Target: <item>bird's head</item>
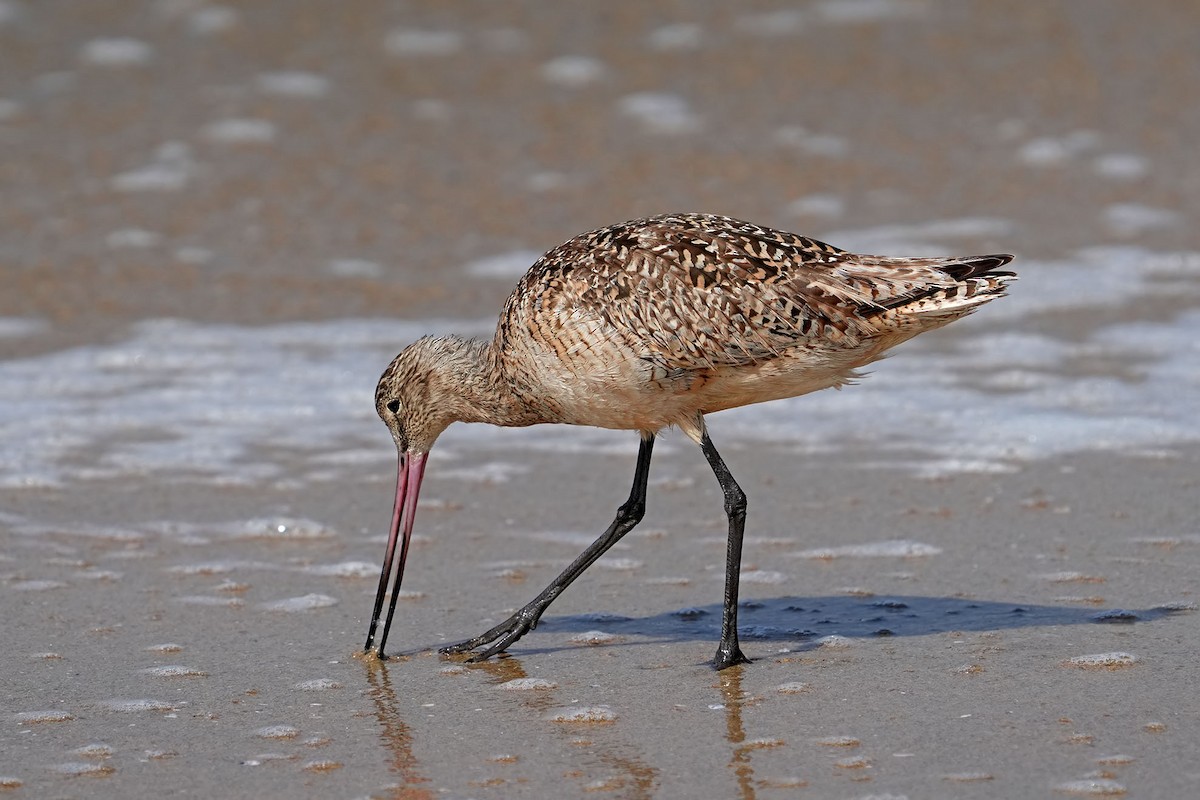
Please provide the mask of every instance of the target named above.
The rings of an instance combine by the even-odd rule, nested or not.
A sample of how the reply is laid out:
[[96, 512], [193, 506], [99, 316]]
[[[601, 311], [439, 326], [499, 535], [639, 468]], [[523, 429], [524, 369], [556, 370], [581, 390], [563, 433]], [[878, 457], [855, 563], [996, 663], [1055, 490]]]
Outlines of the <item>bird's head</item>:
[[372, 648], [397, 545], [400, 541], [399, 562], [388, 613], [378, 647], [381, 658], [394, 611], [411, 539], [417, 502], [427, 456], [439, 435], [453, 422], [463, 418], [461, 392], [456, 387], [466, 367], [465, 354], [469, 349], [469, 343], [453, 337], [424, 337], [401, 352], [384, 371], [377, 385], [375, 400], [377, 412], [389, 429], [398, 449], [397, 485], [387, 549], [365, 649], [369, 652]]
[[459, 416], [456, 412], [457, 398], [452, 386], [462, 341], [453, 337], [423, 337], [398, 354], [383, 373], [377, 385], [375, 399], [377, 413], [388, 427], [400, 452], [427, 454], [440, 434]]

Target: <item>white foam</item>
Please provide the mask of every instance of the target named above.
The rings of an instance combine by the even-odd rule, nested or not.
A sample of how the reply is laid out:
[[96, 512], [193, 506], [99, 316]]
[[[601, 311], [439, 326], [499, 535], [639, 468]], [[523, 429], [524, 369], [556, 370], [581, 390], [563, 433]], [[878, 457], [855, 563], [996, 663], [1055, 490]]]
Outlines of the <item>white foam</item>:
[[0, 317], [0, 339], [13, 338], [18, 338], [36, 335], [45, 332], [50, 328], [45, 319], [29, 317]]
[[464, 269], [469, 275], [488, 278], [499, 278], [515, 280], [521, 276], [541, 257], [543, 253], [530, 250], [517, 250], [475, 260], [467, 264]]
[[387, 52], [393, 55], [409, 57], [447, 56], [459, 52], [463, 46], [463, 37], [459, 32], [447, 30], [429, 30], [402, 28], [391, 31], [385, 38], [384, 47]]
[[320, 678], [299, 682], [294, 684], [294, 688], [303, 691], [326, 691], [339, 689], [343, 687], [343, 684], [331, 678]]
[[808, 549], [797, 552], [793, 556], [810, 559], [860, 558], [899, 558], [926, 557], [940, 554], [942, 550], [938, 547], [908, 540], [888, 540], [878, 542], [832, 547]]
[[1112, 179], [1129, 181], [1139, 179], [1147, 175], [1149, 171], [1149, 163], [1147, 159], [1136, 154], [1124, 153], [1114, 153], [1097, 157], [1093, 162], [1093, 171], [1098, 175]]
[[1122, 236], [1135, 236], [1144, 232], [1174, 227], [1184, 219], [1180, 213], [1172, 210], [1154, 207], [1138, 203], [1120, 203], [1108, 206], [1104, 212], [1105, 222], [1113, 233]]
[[918, 0], [825, 0], [817, 5], [818, 14], [824, 22], [835, 24], [863, 24], [916, 16], [926, 13], [930, 8], [929, 3]]
[[1099, 143], [1099, 136], [1096, 132], [1088, 130], [1077, 130], [1059, 137], [1039, 137], [1029, 141], [1021, 147], [1018, 153], [1018, 159], [1031, 167], [1058, 167], [1085, 152], [1095, 149]]
[[173, 678], [178, 677], [205, 677], [209, 674], [198, 669], [181, 665], [164, 665], [160, 666], [152, 667], [141, 670], [141, 673], [155, 677]]
[[1126, 652], [1106, 652], [1108, 653], [1090, 654], [1073, 657], [1065, 661], [1063, 665], [1087, 669], [1115, 669], [1129, 667], [1139, 663], [1140, 659], [1136, 655]]
[[239, 13], [232, 7], [220, 5], [211, 5], [199, 8], [188, 14], [186, 24], [190, 33], [200, 36], [207, 36], [222, 33], [231, 29], [239, 23]]
[[679, 95], [667, 92], [646, 91], [626, 95], [619, 100], [618, 109], [624, 115], [636, 121], [648, 133], [668, 135], [679, 135], [697, 132], [703, 127], [702, 119], [692, 111], [686, 99]]
[[795, 9], [782, 9], [775, 11], [747, 14], [735, 18], [734, 26], [737, 30], [752, 35], [760, 37], [770, 37], [787, 36], [797, 33], [803, 29], [805, 20], [805, 15], [803, 11]]
[[169, 702], [155, 699], [131, 699], [129, 700], [111, 700], [101, 703], [106, 709], [123, 713], [154, 712], [170, 712], [176, 710], [176, 705]]
[[319, 74], [301, 71], [279, 71], [259, 74], [255, 79], [255, 84], [260, 91], [266, 94], [297, 98], [314, 98], [323, 96], [328, 93], [330, 85], [329, 79]]
[[105, 236], [105, 243], [112, 249], [145, 249], [154, 247], [162, 243], [164, 237], [160, 233], [137, 228], [123, 228], [111, 232]]
[[540, 69], [541, 77], [547, 82], [570, 88], [579, 88], [599, 82], [605, 76], [607, 69], [603, 62], [597, 59], [584, 56], [560, 56], [544, 63]]
[[601, 724], [614, 722], [617, 718], [615, 713], [607, 706], [593, 706], [591, 707], [572, 707], [558, 709], [547, 713], [545, 718], [550, 721], [563, 723], [592, 724]]
[[808, 217], [824, 217], [833, 218], [841, 216], [845, 210], [845, 203], [839, 196], [831, 194], [813, 194], [797, 199], [787, 206], [787, 212], [794, 215]]
[[695, 50], [701, 47], [703, 43], [703, 28], [699, 23], [681, 22], [662, 26], [652, 31], [648, 37], [648, 43], [652, 49], [660, 51], [686, 51]]
[[303, 573], [313, 575], [357, 579], [371, 577], [378, 574], [379, 570], [378, 565], [357, 561], [350, 561], [333, 564], [312, 565], [302, 568]]
[[776, 131], [774, 137], [777, 144], [798, 150], [808, 155], [829, 158], [840, 158], [848, 154], [850, 149], [849, 142], [845, 138], [830, 134], [814, 133], [801, 126], [785, 126]]
[[1128, 791], [1125, 785], [1115, 780], [1108, 778], [1087, 778], [1079, 780], [1067, 781], [1057, 785], [1056, 791], [1067, 794], [1099, 796], [1124, 796]]
[[274, 124], [266, 120], [247, 118], [231, 118], [210, 123], [204, 126], [200, 134], [210, 141], [226, 144], [264, 144], [272, 142], [276, 138], [277, 130]]
[[178, 191], [185, 187], [193, 175], [196, 168], [191, 157], [191, 150], [185, 143], [170, 141], [164, 143], [157, 148], [153, 160], [145, 166], [122, 172], [110, 178], [109, 184], [114, 190], [124, 192], [153, 191]]
[[320, 594], [311, 593], [303, 596], [268, 602], [259, 605], [265, 610], [280, 612], [303, 612], [333, 606], [339, 602], [336, 598]]
[[328, 271], [332, 274], [339, 277], [362, 278], [377, 278], [384, 276], [384, 268], [376, 262], [364, 259], [350, 258], [338, 258], [329, 262]]
[[502, 690], [515, 691], [543, 691], [557, 688], [557, 684], [552, 681], [539, 678], [526, 677], [513, 679], [500, 684], [495, 687]]
[[146, 64], [152, 59], [154, 51], [150, 44], [140, 40], [131, 38], [99, 38], [87, 42], [82, 49], [80, 55], [81, 60], [90, 65], [114, 67], [134, 66]]

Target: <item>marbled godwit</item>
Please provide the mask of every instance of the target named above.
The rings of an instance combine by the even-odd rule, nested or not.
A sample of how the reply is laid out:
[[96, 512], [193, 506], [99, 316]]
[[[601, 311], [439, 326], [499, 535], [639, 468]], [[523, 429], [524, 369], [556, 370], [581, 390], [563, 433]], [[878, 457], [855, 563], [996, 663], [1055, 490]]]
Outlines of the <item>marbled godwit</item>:
[[632, 489], [609, 528], [533, 600], [501, 624], [472, 639], [442, 649], [444, 653], [474, 652], [478, 661], [504, 650], [536, 625], [544, 611], [562, 591], [643, 518], [652, 447], [659, 430], [675, 425], [699, 445], [723, 491], [728, 533], [722, 633], [714, 663], [718, 670], [747, 660], [739, 648], [736, 619], [746, 498], [708, 436], [704, 414], [842, 385], [894, 345], [963, 316], [1003, 293], [1015, 274], [1000, 270], [1013, 256], [990, 255], [955, 258], [889, 258], [852, 254], [815, 240], [721, 216], [678, 214], [636, 220], [580, 235], [549, 251], [528, 270], [506, 303], [492, 341], [426, 336], [402, 351], [383, 373], [376, 391], [376, 409], [392, 433], [399, 452], [398, 481], [388, 543], [365, 649], [372, 648], [401, 529], [403, 534], [396, 577], [378, 649], [381, 659], [401, 583], [426, 459], [439, 434], [456, 420], [510, 426], [562, 423], [639, 431], [641, 438]]

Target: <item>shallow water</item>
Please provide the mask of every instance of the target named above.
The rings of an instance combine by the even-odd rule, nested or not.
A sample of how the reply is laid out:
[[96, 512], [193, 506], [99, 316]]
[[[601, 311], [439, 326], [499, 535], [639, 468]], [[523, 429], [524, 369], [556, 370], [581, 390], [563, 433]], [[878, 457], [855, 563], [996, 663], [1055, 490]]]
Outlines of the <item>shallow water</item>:
[[[724, 3], [488, 6], [465, 13], [441, 4], [363, 2], [333, 15], [324, 2], [0, 2], [0, 592], [4, 605], [6, 704], [0, 719], [0, 793], [34, 797], [226, 796], [231, 797], [839, 797], [1194, 796], [1200, 711], [1188, 679], [1195, 661], [1200, 379], [1200, 186], [1194, 154], [1200, 74], [1193, 4], [945, 4], [913, 0], [843, 0], [745, 8]], [[719, 625], [725, 534], [718, 486], [688, 440], [668, 434], [656, 449], [647, 519], [570, 589], [507, 657], [472, 666], [433, 652], [494, 624], [530, 598], [603, 528], [628, 490], [636, 437], [591, 429], [452, 427], [432, 455], [388, 662], [358, 659], [385, 537], [396, 455], [371, 403], [376, 378], [398, 349], [424, 332], [489, 335], [504, 295], [537, 254], [580, 230], [671, 209], [725, 213], [817, 236], [844, 248], [902, 255], [1016, 251], [1019, 283], [972, 318], [902, 346], [857, 386], [713, 416], [712, 435], [751, 498], [740, 608], [743, 646], [755, 663], [716, 675], [709, 666]]]

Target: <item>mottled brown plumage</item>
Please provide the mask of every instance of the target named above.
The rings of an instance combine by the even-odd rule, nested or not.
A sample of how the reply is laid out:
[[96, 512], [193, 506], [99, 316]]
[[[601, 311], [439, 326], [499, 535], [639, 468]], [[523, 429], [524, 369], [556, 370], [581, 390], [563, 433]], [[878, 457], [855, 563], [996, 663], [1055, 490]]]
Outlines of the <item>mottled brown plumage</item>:
[[[675, 214], [635, 220], [577, 236], [544, 254], [521, 279], [505, 306], [491, 342], [426, 336], [398, 355], [379, 380], [376, 408], [391, 430], [405, 463], [415, 463], [418, 475], [410, 487], [413, 506], [426, 455], [443, 429], [456, 420], [510, 426], [559, 423], [637, 430], [644, 437], [637, 478], [643, 482], [655, 433], [674, 424], [702, 446], [729, 499], [741, 494], [707, 437], [703, 415], [729, 408], [797, 395], [845, 383], [899, 342], [962, 317], [1003, 293], [1015, 274], [999, 270], [1012, 256], [993, 255], [958, 258], [891, 258], [852, 254], [822, 242], [726, 217], [701, 214]], [[578, 574], [568, 578], [544, 603], [533, 602], [503, 626], [461, 646], [466, 650], [501, 638], [482, 658], [508, 645], [532, 626], [553, 597]], [[736, 596], [736, 571], [726, 579], [726, 625], [718, 667], [741, 660], [728, 601]], [[369, 650], [386, 586], [386, 564], [367, 645]], [[730, 512], [731, 570], [735, 535], [740, 545], [734, 510]]]

